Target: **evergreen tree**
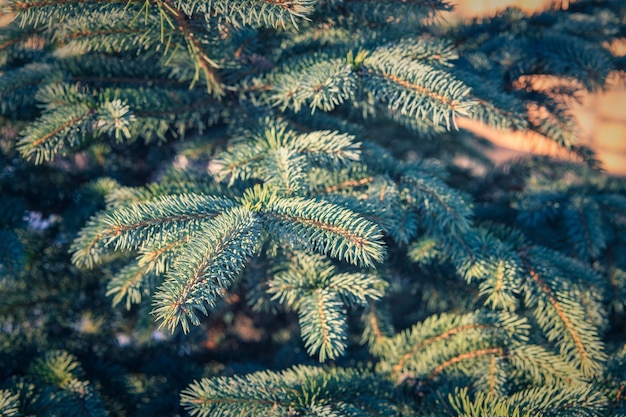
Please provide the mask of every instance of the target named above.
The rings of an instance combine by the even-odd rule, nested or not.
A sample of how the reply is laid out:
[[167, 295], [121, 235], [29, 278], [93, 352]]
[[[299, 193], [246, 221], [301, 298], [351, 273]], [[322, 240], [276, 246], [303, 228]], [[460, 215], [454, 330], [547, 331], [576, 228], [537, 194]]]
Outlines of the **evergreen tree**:
[[[623, 336], [626, 295], [626, 182], [603, 174], [591, 151], [580, 145], [571, 106], [579, 94], [606, 89], [626, 76], [626, 60], [611, 46], [626, 39], [626, 5], [620, 0], [583, 0], [528, 15], [517, 9], [506, 9], [489, 18], [445, 25], [440, 14], [453, 8], [446, 0], [196, 0], [184, 1], [8, 0], [3, 7], [15, 18], [0, 30], [0, 109], [2, 116], [0, 191], [0, 318], [0, 413], [12, 415], [375, 416], [615, 416], [626, 414], [626, 341]], [[529, 158], [494, 167], [476, 148], [479, 138], [457, 127], [462, 116], [499, 130], [534, 132], [570, 152], [569, 161]], [[484, 175], [462, 167], [460, 157], [487, 171]]]

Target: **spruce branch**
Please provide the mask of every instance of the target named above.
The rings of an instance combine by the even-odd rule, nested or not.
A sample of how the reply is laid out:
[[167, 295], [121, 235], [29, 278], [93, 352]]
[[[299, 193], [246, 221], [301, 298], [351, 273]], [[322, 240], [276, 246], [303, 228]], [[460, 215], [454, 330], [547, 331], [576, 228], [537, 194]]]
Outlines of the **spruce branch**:
[[528, 113], [527, 104], [518, 96], [502, 90], [491, 85], [487, 79], [480, 75], [482, 68], [474, 68], [478, 73], [471, 71], [465, 71], [461, 70], [458, 76], [465, 83], [472, 88], [472, 95], [475, 105], [472, 109], [471, 114], [471, 118], [479, 121], [499, 130], [506, 131], [512, 131], [525, 130], [529, 128]]
[[7, 417], [15, 417], [19, 416], [19, 397], [17, 394], [13, 394], [10, 390], [4, 389], [0, 391], [0, 414]]
[[[257, 178], [267, 181], [278, 175], [282, 175], [284, 179], [278, 181], [279, 184], [287, 184], [292, 181], [301, 184], [299, 188], [304, 188], [305, 178], [304, 173], [315, 167], [324, 167], [330, 169], [340, 168], [358, 160], [360, 145], [352, 135], [330, 131], [314, 131], [309, 133], [297, 134], [288, 128], [287, 123], [269, 123], [256, 134], [251, 141], [238, 143], [219, 155], [214, 164], [214, 173], [220, 179], [228, 178], [231, 184], [236, 180], [241, 179]], [[283, 160], [282, 167], [276, 165], [279, 160]]]
[[[37, 415], [180, 414], [179, 405], [193, 416], [616, 416], [625, 414], [626, 355], [618, 329], [623, 320], [626, 273], [626, 185], [578, 164], [533, 157], [495, 168], [480, 150], [477, 134], [456, 129], [461, 116], [501, 130], [540, 134], [593, 167], [595, 156], [577, 143], [580, 133], [571, 111], [584, 92], [602, 90], [624, 75], [625, 61], [616, 47], [625, 36], [626, 7], [619, 1], [582, 0], [532, 14], [512, 8], [484, 18], [442, 27], [433, 24], [451, 5], [445, 0], [8, 0], [2, 9], [16, 14], [16, 20], [0, 31], [0, 272], [1, 311], [0, 352], [0, 414]], [[188, 386], [177, 405], [170, 394], [189, 377], [248, 372], [253, 366], [285, 368], [202, 379]], [[328, 367], [292, 366], [307, 358], [295, 346], [296, 325], [305, 350]], [[200, 366], [207, 356], [232, 359], [233, 347], [242, 354], [240, 364]], [[99, 265], [96, 272], [66, 265], [67, 242], [91, 215], [70, 249], [78, 267]], [[145, 319], [150, 308], [161, 327], [193, 334], [166, 337]], [[102, 287], [115, 305], [123, 304], [130, 311], [114, 312], [101, 301]], [[88, 360], [83, 371], [72, 354], [49, 350], [61, 346]], [[73, 158], [52, 159], [78, 149]], [[40, 164], [33, 168], [15, 152]], [[33, 352], [43, 355], [27, 368]]]
[[77, 84], [55, 83], [40, 87], [35, 97], [46, 110], [42, 116], [22, 133], [23, 137], [18, 144], [18, 148], [23, 155], [40, 163], [51, 160], [59, 153], [68, 151], [73, 147], [77, 147], [88, 140], [104, 136], [114, 137], [118, 142], [133, 140], [142, 136], [146, 142], [156, 137], [162, 139], [176, 127], [175, 135], [182, 136], [187, 128], [192, 127], [190, 120], [200, 128], [212, 123], [211, 118], [207, 120], [198, 120], [213, 110], [214, 98], [199, 100], [197, 92], [186, 90], [173, 91], [157, 87], [141, 89], [123, 88], [109, 88], [99, 91], [92, 91]]
[[296, 112], [300, 111], [303, 105], [308, 105], [313, 115], [318, 108], [328, 113], [352, 97], [357, 89], [358, 79], [356, 75], [344, 59], [334, 59], [312, 64], [305, 68], [299, 68], [280, 74], [274, 82], [272, 88], [271, 103], [284, 111], [288, 108]]
[[325, 289], [329, 278], [336, 272], [336, 269], [330, 261], [321, 255], [308, 255], [302, 252], [295, 252], [293, 259], [285, 268], [276, 272], [269, 281], [267, 291], [272, 296], [272, 300], [277, 301], [289, 309], [297, 309], [301, 303], [302, 297], [309, 293], [319, 289]]
[[304, 296], [298, 310], [301, 335], [303, 339], [309, 355], [318, 355], [319, 361], [323, 362], [327, 359], [334, 359], [342, 355], [346, 347], [347, 331], [347, 319], [344, 305], [336, 292], [323, 289], [318, 289]]
[[225, 0], [196, 0], [186, 3], [181, 1], [179, 5], [189, 16], [198, 11], [203, 12], [207, 18], [217, 15], [236, 27], [247, 25], [257, 26], [261, 25], [286, 29], [286, 23], [289, 22], [297, 29], [299, 19], [308, 20], [307, 16], [314, 11], [315, 0], [245, 0], [241, 1]]
[[600, 209], [597, 203], [591, 198], [573, 198], [565, 210], [564, 215], [570, 241], [574, 242], [577, 257], [587, 261], [591, 261], [598, 258], [606, 247], [607, 244], [602, 222]]
[[392, 336], [395, 333], [388, 305], [378, 305], [372, 302], [368, 306], [363, 313], [363, 319], [365, 326], [361, 339], [361, 344], [367, 345], [371, 354], [377, 357], [381, 357], [384, 353], [390, 349], [389, 346], [392, 342]]
[[389, 43], [388, 47], [389, 53], [396, 55], [402, 58], [407, 58], [434, 66], [449, 67], [454, 66], [453, 62], [459, 58], [458, 50], [454, 46], [450, 39], [433, 37], [429, 35], [425, 35], [420, 37], [415, 37], [403, 38], [397, 41]]
[[606, 409], [606, 399], [589, 385], [581, 385], [568, 389], [564, 389], [559, 385], [542, 388], [532, 388], [519, 391], [508, 397], [491, 396], [484, 393], [479, 393], [472, 399], [467, 388], [457, 389], [448, 396], [451, 405], [458, 415], [470, 417], [475, 417], [487, 415], [497, 417], [517, 416], [521, 417], [563, 415], [581, 415], [601, 416]]
[[290, 248], [303, 249], [326, 254], [332, 257], [360, 266], [372, 266], [376, 263], [382, 262], [385, 252], [380, 229], [373, 223], [359, 216], [347, 209], [321, 201], [308, 200], [296, 197], [291, 197], [269, 202], [263, 211], [267, 229], [283, 244]]
[[413, 242], [408, 248], [407, 255], [410, 260], [418, 264], [426, 265], [430, 263], [441, 256], [439, 242], [435, 239], [429, 236], [425, 236]]
[[471, 210], [465, 202], [464, 196], [456, 190], [452, 189], [439, 179], [428, 175], [412, 175], [408, 173], [401, 178], [401, 187], [406, 193], [409, 204], [417, 209], [420, 214], [425, 226], [433, 236], [457, 236], [468, 231], [471, 225]]
[[184, 332], [189, 332], [189, 322], [195, 325], [200, 324], [195, 309], [207, 315], [207, 307], [214, 307], [217, 298], [221, 296], [223, 290], [228, 289], [245, 266], [249, 257], [255, 255], [259, 248], [261, 226], [257, 215], [242, 207], [235, 207], [230, 209], [202, 225], [199, 231], [182, 251], [180, 257], [175, 261], [167, 275], [165, 282], [158, 290], [155, 296], [153, 313], [163, 326], [173, 330], [180, 324]]
[[93, 266], [107, 247], [112, 246], [117, 250], [133, 250], [145, 245], [146, 241], [157, 243], [166, 241], [168, 235], [182, 231], [187, 233], [198, 229], [201, 224], [219, 215], [222, 211], [233, 207], [234, 203], [230, 200], [218, 197], [188, 194], [165, 196], [158, 198], [154, 201], [127, 206], [116, 210], [102, 212], [91, 219], [88, 224], [81, 232], [72, 247], [74, 254], [72, 259], [75, 264], [88, 267]]
[[145, 245], [140, 248], [137, 260], [139, 265], [145, 268], [146, 272], [151, 272], [155, 274], [160, 275], [168, 271], [173, 262], [180, 254], [180, 250], [185, 246], [194, 234], [185, 235], [181, 233], [177, 233], [175, 239], [153, 245]]
[[561, 146], [569, 150], [575, 150], [576, 145], [580, 143], [580, 130], [571, 114], [561, 111], [549, 111], [548, 109], [534, 105], [529, 105], [532, 112], [532, 117], [529, 117], [529, 129], [547, 138]]
[[60, 74], [57, 68], [51, 65], [38, 63], [32, 63], [18, 69], [4, 72], [0, 80], [0, 113], [6, 114], [30, 107], [35, 104], [35, 93], [41, 84], [60, 79]]
[[568, 389], [564, 389], [558, 385], [552, 389], [548, 388], [533, 388], [517, 392], [510, 396], [508, 401], [513, 404], [518, 404], [522, 408], [528, 410], [529, 415], [548, 415], [556, 413], [560, 415], [575, 415], [579, 413], [601, 416], [606, 410], [608, 403], [607, 398], [601, 393], [596, 390], [592, 385], [586, 384], [581, 384]]
[[351, 166], [360, 159], [360, 149], [361, 145], [353, 135], [329, 130], [320, 130], [296, 136], [290, 144], [296, 151], [304, 155], [313, 166], [335, 169], [341, 168], [345, 166]]
[[381, 366], [394, 379], [398, 379], [405, 373], [419, 375], [431, 380], [446, 368], [459, 362], [487, 355], [504, 356], [504, 346], [527, 340], [529, 326], [524, 319], [508, 314], [476, 311], [465, 315], [444, 314], [437, 316], [432, 316], [395, 336], [390, 346], [394, 348], [382, 353]]
[[[380, 232], [375, 225], [349, 210], [327, 203], [308, 199], [279, 197], [277, 188], [257, 187], [248, 190], [237, 202], [226, 198], [190, 194], [164, 195], [142, 203], [143, 197], [130, 204], [102, 212], [91, 219], [89, 226], [83, 229], [73, 245], [75, 263], [82, 266], [92, 266], [109, 247], [120, 251], [140, 250], [139, 261], [122, 270], [110, 284], [108, 294], [114, 296], [115, 304], [125, 298], [128, 306], [141, 300], [142, 295], [148, 292], [150, 287], [145, 285], [153, 275], [166, 274], [166, 280], [155, 296], [155, 313], [165, 326], [173, 330], [180, 323], [186, 332], [190, 323], [199, 324], [195, 309], [207, 314], [207, 307], [213, 307], [225, 288], [229, 288], [265, 239], [262, 229], [269, 230], [271, 235], [278, 238], [295, 239], [305, 249], [327, 253], [332, 257], [367, 266], [376, 260], [380, 261], [384, 252]], [[368, 300], [380, 298], [385, 286], [379, 278], [364, 274], [340, 274], [316, 279], [318, 284], [302, 284], [302, 290], [324, 289], [343, 306], [351, 304], [364, 305]], [[339, 218], [350, 219], [348, 225], [338, 226]], [[304, 232], [310, 234], [305, 244], [300, 243]], [[280, 293], [284, 300], [291, 300], [287, 292]], [[235, 264], [224, 263], [226, 259]]]
[[219, 65], [210, 57], [201, 41], [191, 28], [189, 24], [187, 15], [178, 9], [175, 3], [170, 0], [155, 0], [161, 12], [167, 16], [167, 22], [182, 33], [186, 42], [187, 49], [195, 64], [195, 73], [192, 79], [191, 86], [193, 87], [198, 80], [201, 72], [206, 82], [208, 93], [212, 94], [220, 98], [224, 93], [224, 89], [218, 73]]
[[58, 42], [63, 53], [69, 56], [73, 55], [80, 56], [92, 52], [106, 53], [111, 55], [132, 52], [139, 54], [143, 52], [157, 47], [160, 40], [157, 34], [159, 30], [159, 22], [153, 14], [129, 21], [133, 13], [140, 13], [129, 4], [125, 7], [121, 5], [100, 9], [89, 10], [87, 14], [76, 15], [66, 18], [63, 26], [54, 33], [54, 41]]
[[181, 395], [181, 403], [192, 416], [206, 417], [214, 415], [234, 415], [251, 416], [258, 415], [279, 416], [291, 414], [306, 415], [359, 415], [371, 417], [390, 413], [394, 416], [398, 411], [392, 402], [393, 394], [391, 384], [364, 370], [344, 368], [321, 368], [302, 366], [297, 366], [278, 373], [267, 371], [255, 372], [244, 376], [205, 378], [190, 385]]
[[444, 0], [384, 0], [378, 1], [368, 0], [364, 1], [346, 0], [332, 1], [339, 7], [345, 9], [352, 15], [367, 22], [372, 22], [378, 24], [394, 24], [403, 23], [414, 24], [418, 23], [422, 20], [428, 20], [436, 17], [439, 12], [452, 10], [452, 5], [448, 2]]
[[123, 301], [126, 309], [129, 310], [134, 304], [140, 304], [143, 298], [150, 294], [150, 285], [148, 285], [150, 281], [151, 275], [145, 265], [140, 265], [137, 263], [131, 263], [118, 272], [109, 282], [107, 286], [106, 296], [112, 296], [112, 303], [114, 306]]
[[50, 351], [31, 363], [31, 373], [54, 390], [56, 395], [52, 395], [53, 402], [50, 406], [50, 412], [75, 417], [103, 417], [108, 415], [104, 407], [102, 400], [87, 381], [82, 381], [83, 371], [75, 356], [65, 351]]
[[580, 80], [588, 91], [596, 91], [604, 87], [612, 67], [610, 54], [605, 48], [598, 48], [581, 37], [576, 37], [548, 30], [544, 32], [542, 37], [537, 41], [542, 47], [541, 63], [545, 72]]
[[25, 158], [32, 159], [39, 164], [52, 160], [55, 155], [69, 147], [76, 146], [86, 140], [93, 123], [95, 109], [88, 104], [80, 104], [61, 108], [50, 112], [41, 117], [38, 121], [30, 125], [23, 134], [23, 138], [18, 142], [18, 149]]
[[22, 26], [30, 26], [34, 28], [40, 28], [55, 22], [72, 17], [74, 11], [78, 10], [82, 7], [95, 8], [102, 4], [111, 5], [118, 5], [122, 7], [126, 4], [141, 4], [144, 0], [132, 0], [128, 1], [116, 0], [111, 1], [107, 0], [9, 0], [5, 6], [8, 11], [16, 13]]
[[266, 180], [265, 182], [286, 196], [299, 195], [306, 195], [306, 179], [305, 170], [307, 167], [303, 156], [298, 154], [294, 151], [287, 148], [281, 148], [271, 152], [264, 160], [264, 163], [260, 170], [260, 174]]
[[600, 339], [596, 329], [591, 323], [583, 307], [574, 301], [575, 294], [572, 290], [571, 285], [562, 277], [560, 272], [543, 261], [544, 255], [540, 248], [529, 248], [521, 254], [524, 269], [529, 278], [525, 285], [525, 303], [533, 309], [533, 313], [538, 323], [550, 341], [555, 341], [559, 347], [561, 354], [578, 367], [585, 377], [592, 377], [599, 372], [606, 357], [603, 344]]
[[287, 269], [278, 272], [268, 281], [268, 293], [272, 295], [272, 300], [278, 301], [289, 309], [298, 311], [301, 333], [310, 356], [318, 354], [319, 360], [334, 359], [343, 354], [346, 347], [347, 321], [346, 306], [366, 306], [369, 302], [382, 298], [386, 283], [373, 274], [353, 273], [339, 273], [329, 260], [319, 255], [313, 256], [297, 252]]
[[521, 376], [526, 376], [530, 378], [533, 384], [553, 386], [563, 384], [570, 386], [575, 385], [584, 381], [584, 377], [579, 370], [559, 356], [540, 345], [529, 344], [527, 345], [520, 345], [509, 349], [507, 358], [515, 368], [517, 373]]
[[411, 117], [422, 119], [430, 118], [435, 126], [443, 124], [449, 131], [453, 125], [456, 129], [455, 118], [459, 115], [468, 115], [474, 105], [469, 96], [470, 89], [462, 82], [453, 78], [447, 73], [427, 65], [416, 62], [409, 59], [400, 59], [382, 48], [370, 55], [364, 62], [360, 70], [364, 80], [364, 85], [374, 96], [376, 100], [390, 109]]
[[14, 21], [0, 28], [0, 69], [10, 65], [21, 58], [28, 57], [34, 57], [44, 52], [44, 46], [47, 40], [43, 34], [41, 29], [35, 28], [28, 26], [24, 27], [17, 24]]
[[462, 362], [479, 358], [483, 356], [489, 356], [490, 363], [495, 358], [502, 358], [505, 354], [504, 349], [499, 347], [493, 347], [491, 348], [477, 349], [462, 353], [452, 357], [444, 361], [438, 365], [430, 372], [426, 378], [427, 380], [431, 380], [435, 378], [447, 368]]

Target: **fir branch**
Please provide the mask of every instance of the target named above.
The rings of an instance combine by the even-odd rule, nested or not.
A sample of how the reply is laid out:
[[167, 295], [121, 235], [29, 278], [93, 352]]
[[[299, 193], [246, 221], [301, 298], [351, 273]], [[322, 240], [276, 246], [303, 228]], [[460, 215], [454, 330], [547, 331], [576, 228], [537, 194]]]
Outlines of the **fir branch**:
[[112, 304], [114, 306], [125, 300], [125, 309], [130, 310], [133, 305], [141, 303], [143, 296], [149, 295], [150, 289], [149, 283], [151, 278], [148, 269], [145, 265], [141, 265], [136, 262], [128, 265], [118, 272], [109, 282], [107, 286], [106, 296], [112, 296]]
[[156, 0], [159, 8], [171, 18], [177, 30], [181, 31], [186, 41], [188, 51], [196, 65], [196, 72], [192, 80], [191, 87], [198, 81], [200, 72], [202, 72], [207, 85], [208, 92], [218, 97], [224, 95], [224, 88], [221, 82], [218, 72], [219, 66], [214, 60], [210, 58], [199, 38], [194, 33], [188, 22], [187, 16], [177, 8], [173, 1], [169, 0]]
[[318, 415], [318, 411], [325, 415], [360, 415], [369, 417], [381, 416], [387, 413], [396, 414], [397, 410], [392, 401], [393, 394], [391, 384], [364, 370], [333, 368], [319, 368], [299, 366], [278, 373], [266, 371], [256, 372], [243, 376], [207, 378], [195, 382], [181, 393], [181, 403], [192, 416], [205, 417], [216, 415], [230, 415], [253, 416], [259, 415], [278, 416], [291, 414], [306, 415]]
[[280, 148], [269, 153], [263, 161], [264, 163], [259, 172], [260, 176], [265, 179], [266, 184], [276, 188], [278, 191], [286, 196], [302, 195], [306, 195], [306, 177], [305, 172], [307, 165], [303, 156], [298, 154], [294, 151], [287, 148]]
[[264, 208], [263, 212], [268, 230], [283, 244], [292, 248], [303, 248], [317, 252], [327, 254], [332, 257], [357, 265], [370, 266], [382, 261], [385, 253], [380, 230], [371, 222], [359, 216], [347, 209], [321, 201], [308, 200], [296, 197], [279, 199], [272, 201]]
[[333, 59], [316, 63], [304, 68], [296, 68], [300, 71], [292, 70], [280, 75], [273, 81], [270, 100], [273, 105], [278, 107], [283, 111], [289, 108], [296, 112], [300, 111], [303, 105], [308, 105], [313, 115], [318, 108], [328, 113], [352, 97], [357, 89], [358, 79], [352, 69], [344, 59]]
[[524, 376], [530, 376], [532, 382], [537, 385], [546, 385], [553, 386], [563, 383], [569, 386], [575, 385], [585, 380], [581, 372], [561, 357], [548, 350], [543, 346], [531, 344], [526, 345], [524, 344], [509, 349], [507, 358], [515, 368], [517, 373]]
[[[442, 370], [435, 372], [442, 364], [452, 361], [447, 365], [451, 365], [461, 360], [476, 357], [471, 354], [454, 359], [457, 355], [445, 359], [446, 355], [474, 346], [472, 341], [478, 344], [474, 350], [482, 352], [486, 355], [494, 353], [493, 349], [502, 349], [498, 347], [481, 347], [481, 343], [498, 341], [502, 343], [511, 343], [516, 340], [524, 341], [527, 337], [528, 326], [523, 319], [505, 314], [493, 314], [478, 311], [464, 315], [443, 314], [438, 316], [432, 316], [401, 333], [395, 336], [392, 345], [394, 349], [384, 353], [382, 359], [383, 369], [388, 369], [392, 378], [396, 379], [409, 369], [416, 367], [420, 369], [419, 373], [425, 376], [434, 372], [433, 377]], [[422, 362], [417, 364], [418, 358]]]
[[451, 366], [463, 361], [468, 360], [474, 359], [479, 357], [487, 355], [491, 357], [500, 357], [504, 356], [504, 349], [497, 347], [493, 348], [479, 349], [478, 350], [467, 352], [462, 353], [443, 362], [433, 369], [427, 377], [430, 380], [435, 378], [439, 374], [444, 371], [447, 367]]
[[7, 417], [16, 417], [20, 415], [19, 410], [19, 396], [6, 389], [2, 389], [4, 390], [0, 390], [0, 414]]
[[18, 69], [4, 72], [0, 80], [0, 113], [6, 114], [20, 110], [21, 111], [35, 104], [36, 91], [44, 84], [62, 78], [57, 68], [51, 65], [38, 63], [33, 63], [22, 67]]
[[[342, 167], [358, 159], [360, 155], [359, 148], [359, 143], [355, 141], [353, 136], [337, 132], [325, 131], [316, 131], [299, 135], [288, 129], [286, 124], [270, 124], [249, 142], [243, 142], [236, 145], [219, 155], [214, 164], [214, 171], [218, 178], [222, 179], [229, 178], [231, 184], [238, 179], [258, 178], [270, 182], [278, 176], [284, 177], [277, 183], [285, 185], [292, 181], [300, 184], [297, 188], [304, 189], [305, 179], [304, 173], [314, 166], [332, 168]], [[277, 164], [279, 159], [283, 161], [280, 168]]]
[[464, 196], [457, 191], [450, 188], [438, 178], [426, 175], [412, 175], [408, 173], [402, 176], [400, 186], [406, 194], [408, 203], [422, 213], [422, 219], [427, 230], [434, 236], [457, 236], [468, 231], [471, 225], [471, 209], [465, 202]]
[[233, 207], [234, 203], [230, 200], [223, 198], [190, 194], [170, 196], [163, 196], [151, 202], [136, 204], [110, 211], [106, 211], [92, 218], [87, 225], [80, 233], [72, 247], [74, 253], [72, 260], [77, 265], [90, 267], [97, 262], [106, 247], [112, 246], [117, 250], [131, 250], [136, 249], [148, 242], [156, 243], [166, 241], [168, 235], [182, 231], [189, 232], [198, 229], [201, 224], [219, 215], [222, 211]]
[[207, 307], [213, 307], [224, 289], [229, 288], [237, 276], [243, 269], [249, 258], [258, 251], [260, 240], [260, 221], [254, 213], [242, 207], [234, 207], [201, 226], [200, 233], [193, 237], [172, 266], [163, 285], [159, 288], [155, 296], [153, 313], [161, 323], [172, 331], [180, 324], [184, 332], [189, 332], [189, 322], [195, 325], [200, 324], [195, 309], [207, 315]]
[[187, 14], [192, 15], [196, 10], [204, 12], [207, 17], [216, 15], [226, 19], [231, 24], [236, 27], [243, 25], [263, 25], [275, 28], [282, 27], [284, 30], [288, 21], [292, 23], [294, 27], [298, 27], [298, 19], [308, 20], [307, 15], [311, 14], [314, 10], [315, 0], [242, 0], [238, 1], [226, 0], [196, 0], [185, 4], [181, 0], [180, 5]]
[[363, 316], [365, 327], [361, 339], [361, 344], [368, 345], [370, 353], [377, 357], [381, 357], [385, 352], [389, 350], [389, 344], [392, 343], [392, 337], [394, 330], [390, 314], [388, 310], [373, 303], [368, 303], [368, 308], [364, 311]]
[[534, 388], [519, 391], [509, 396], [507, 400], [510, 404], [515, 404], [522, 408], [528, 410], [529, 415], [533, 416], [538, 415], [543, 416], [554, 415], [555, 412], [559, 415], [575, 415], [579, 413], [583, 413], [588, 415], [601, 416], [606, 410], [608, 401], [606, 397], [589, 384], [581, 384], [564, 390], [561, 386]]
[[346, 347], [347, 331], [347, 319], [343, 303], [335, 292], [324, 289], [318, 289], [303, 298], [299, 308], [299, 319], [301, 334], [309, 355], [318, 354], [319, 361], [323, 362], [327, 359], [335, 359], [343, 354]]
[[449, 131], [452, 125], [456, 128], [455, 119], [457, 115], [468, 115], [474, 103], [469, 99], [470, 89], [462, 82], [453, 78], [449, 74], [424, 64], [418, 63], [408, 59], [402, 59], [382, 49], [372, 53], [364, 62], [359, 71], [364, 79], [364, 85], [380, 103], [385, 104], [390, 110], [397, 110], [407, 116], [420, 119], [430, 117], [435, 126], [443, 124]]
[[561, 354], [578, 367], [585, 377], [591, 377], [598, 374], [606, 357], [604, 350], [604, 346], [600, 339], [594, 326], [590, 323], [583, 307], [572, 300], [574, 293], [558, 271], [541, 261], [543, 255], [540, 248], [526, 248], [520, 255], [524, 268], [530, 279], [526, 284], [525, 297], [525, 303], [531, 307], [539, 325], [545, 332], [548, 340], [554, 341], [558, 344]]
[[338, 3], [338, 7], [345, 8], [350, 14], [368, 22], [372, 22], [380, 24], [396, 24], [400, 23], [411, 24], [417, 24], [423, 19], [431, 19], [435, 17], [442, 11], [452, 11], [452, 5], [444, 0], [368, 0], [364, 1], [356, 0], [333, 0], [332, 3]]
[[91, 129], [95, 109], [87, 103], [78, 105], [69, 106], [47, 113], [25, 130], [17, 148], [24, 157], [33, 160], [38, 164], [52, 160], [54, 156], [68, 147], [75, 146], [85, 140], [88, 133]]
[[53, 388], [56, 392], [53, 396], [56, 400], [51, 411], [63, 415], [79, 417], [103, 417], [107, 415], [103, 402], [87, 381], [81, 381], [83, 372], [75, 356], [65, 351], [49, 351], [31, 364], [31, 372]]
[[576, 198], [571, 200], [564, 212], [565, 222], [568, 232], [568, 237], [574, 245], [577, 257], [585, 261], [592, 261], [600, 256], [607, 244], [603, 228], [600, 209], [596, 202], [589, 198]]

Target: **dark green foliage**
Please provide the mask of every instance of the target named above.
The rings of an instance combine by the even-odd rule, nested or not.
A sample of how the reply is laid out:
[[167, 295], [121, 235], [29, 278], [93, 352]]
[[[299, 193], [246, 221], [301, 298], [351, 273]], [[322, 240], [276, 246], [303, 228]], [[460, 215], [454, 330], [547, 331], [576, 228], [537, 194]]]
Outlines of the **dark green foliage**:
[[393, 402], [392, 386], [389, 382], [383, 381], [370, 372], [351, 369], [329, 369], [299, 366], [280, 373], [262, 372], [252, 373], [242, 377], [206, 379], [193, 384], [181, 394], [181, 403], [195, 416], [228, 416], [232, 415], [253, 416], [260, 415], [277, 416], [292, 415], [315, 416], [350, 415], [372, 416], [394, 412], [396, 408]]
[[[452, 9], [448, 1], [257, 0], [129, 1], [125, 2], [9, 0], [3, 7], [16, 18], [0, 30], [0, 308], [0, 415], [31, 415], [356, 416], [617, 416], [625, 413], [626, 184], [601, 172], [592, 154], [579, 144], [570, 104], [579, 94], [609, 88], [613, 80], [624, 79], [624, 60], [607, 46], [625, 40], [626, 7], [619, 1], [581, 1], [529, 15], [512, 8], [483, 19], [451, 25], [439, 25], [440, 12]], [[462, 116], [503, 131], [533, 131], [568, 151], [577, 162], [530, 158], [494, 167], [477, 148], [478, 138], [458, 128]]]

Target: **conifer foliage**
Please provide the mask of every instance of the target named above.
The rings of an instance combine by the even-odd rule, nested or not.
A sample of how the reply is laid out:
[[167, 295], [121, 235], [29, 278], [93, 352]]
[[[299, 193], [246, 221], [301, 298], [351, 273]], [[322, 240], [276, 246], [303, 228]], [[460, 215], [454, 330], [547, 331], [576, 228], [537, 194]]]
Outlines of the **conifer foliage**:
[[[615, 45], [626, 40], [626, 6], [619, 0], [565, 2], [533, 15], [512, 8], [479, 20], [446, 25], [441, 15], [453, 8], [446, 0], [124, 0], [7, 0], [3, 7], [14, 19], [0, 30], [0, 108], [2, 124], [0, 182], [0, 303], [0, 415], [61, 415], [328, 416], [618, 416], [626, 412], [626, 353], [624, 333], [626, 294], [626, 182], [603, 174], [592, 152], [580, 145], [571, 106], [580, 94], [606, 89], [626, 76], [625, 62]], [[570, 162], [528, 158], [494, 168], [479, 151], [477, 138], [457, 126], [461, 117], [501, 130], [532, 132], [570, 152]], [[457, 163], [463, 158], [487, 173], [480, 174]]]

